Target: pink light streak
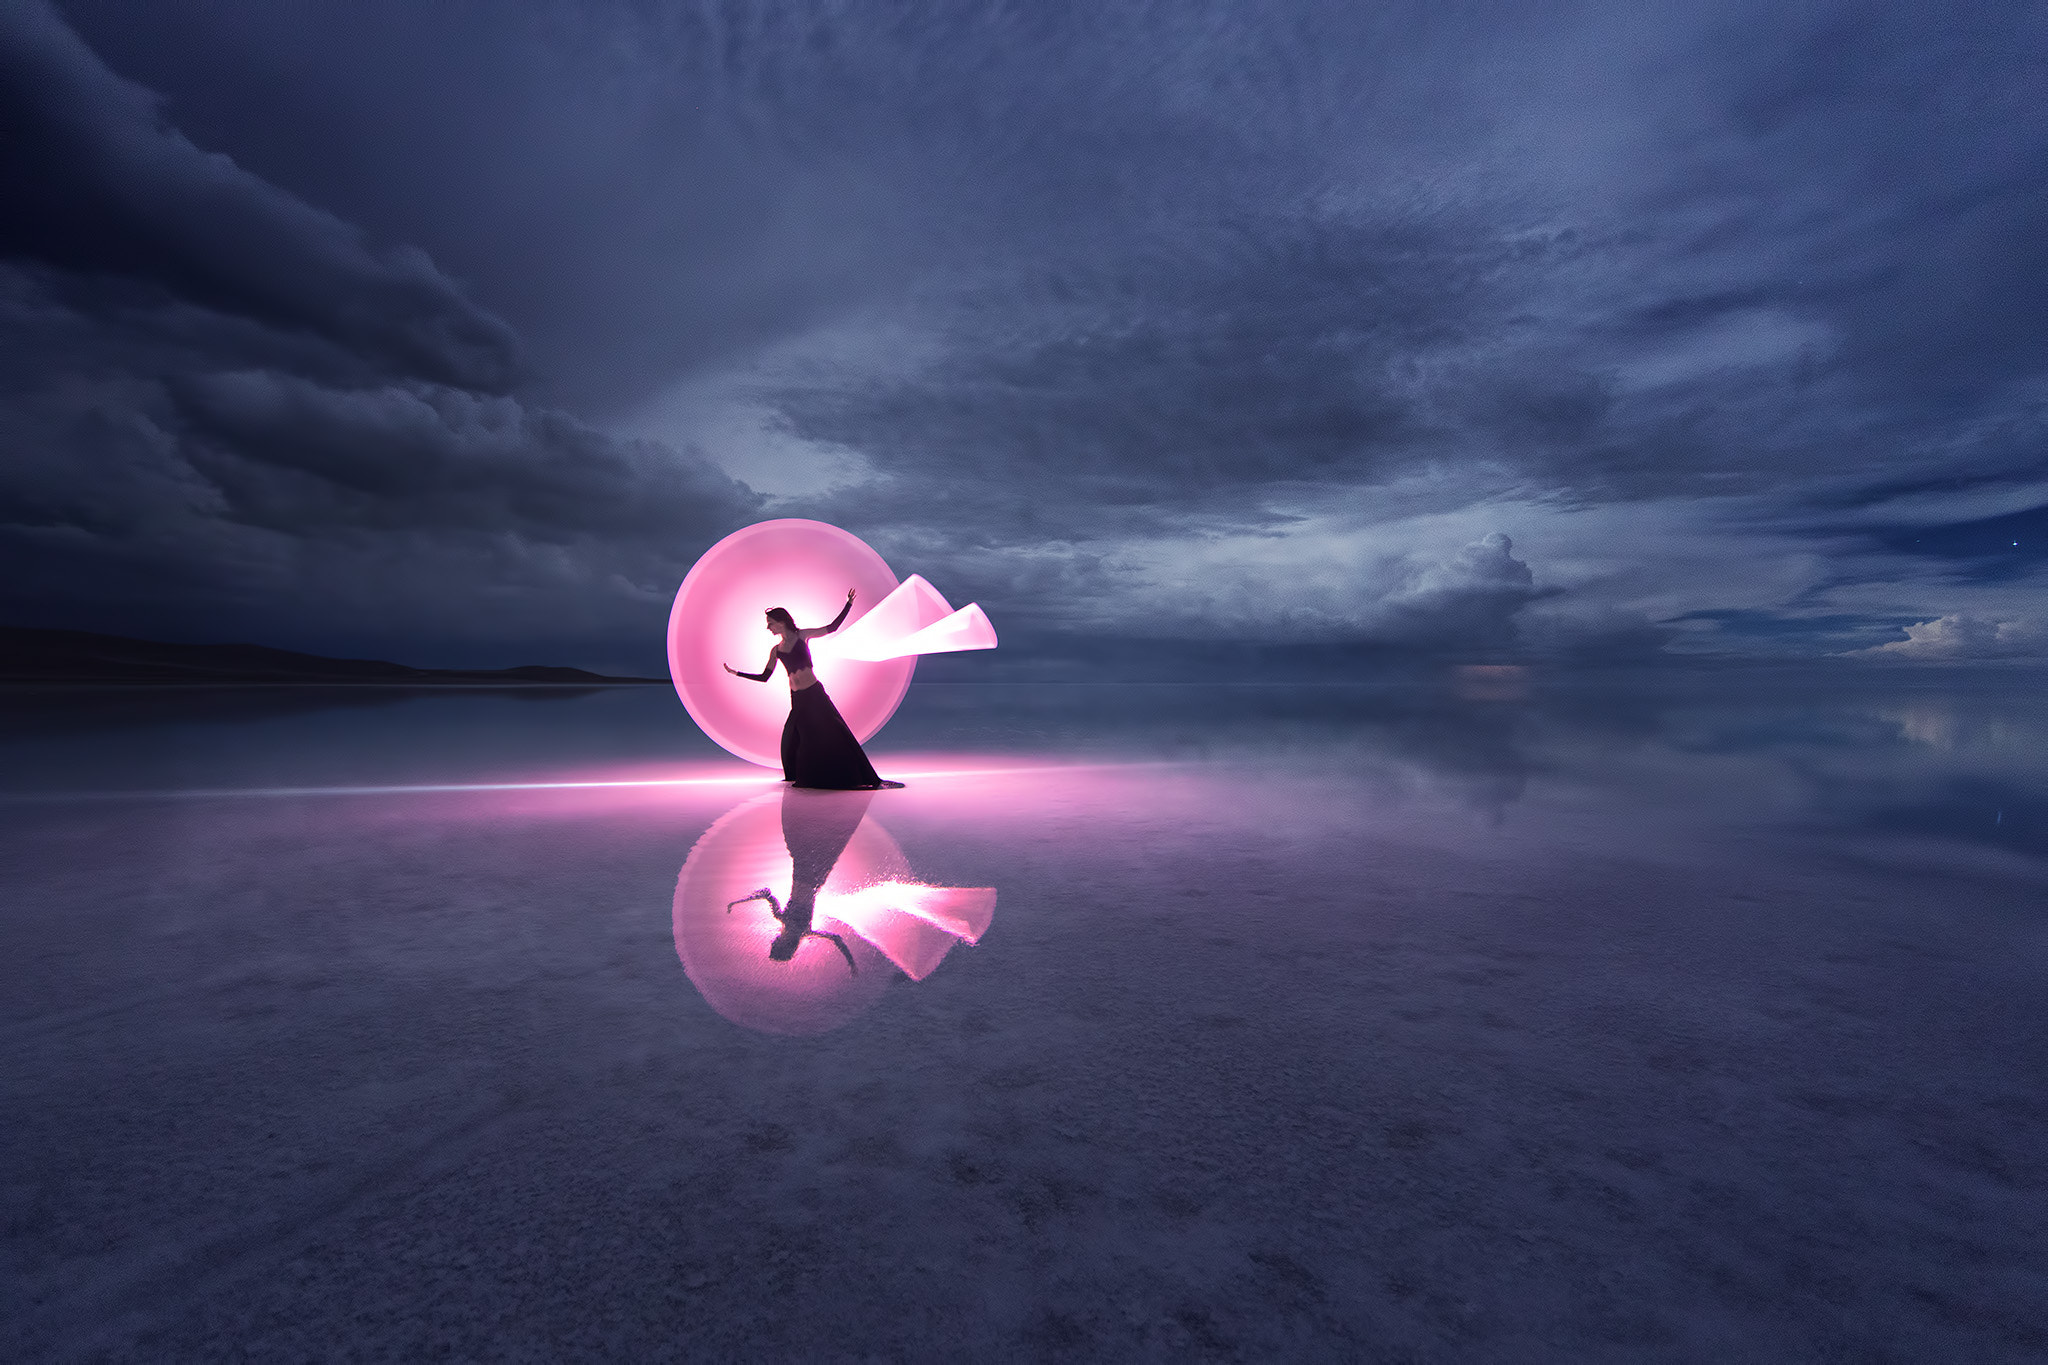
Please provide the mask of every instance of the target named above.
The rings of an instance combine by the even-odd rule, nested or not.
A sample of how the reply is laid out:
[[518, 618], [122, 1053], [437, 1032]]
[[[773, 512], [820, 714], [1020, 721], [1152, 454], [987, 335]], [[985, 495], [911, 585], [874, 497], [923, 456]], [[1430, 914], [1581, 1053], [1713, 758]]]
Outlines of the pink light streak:
[[[683, 775], [620, 777], [576, 777], [460, 783], [397, 783], [252, 787], [156, 788], [0, 792], [0, 805], [115, 800], [361, 797], [454, 794], [732, 788], [777, 789], [781, 785], [759, 770], [721, 770]], [[1032, 762], [991, 763], [988, 759], [926, 754], [906, 757], [910, 767], [890, 766], [902, 781], [922, 783], [963, 778], [1020, 777], [1074, 774], [1117, 770], [1188, 766], [1180, 761], [1127, 761], [1092, 763]]]
[[932, 653], [996, 648], [998, 642], [992, 625], [976, 603], [957, 611], [920, 575], [912, 574], [880, 603], [847, 628], [818, 642], [815, 648], [837, 658], [874, 662]]
[[997, 895], [995, 888], [955, 888], [892, 880], [877, 882], [851, 891], [819, 895], [819, 915], [845, 925], [878, 949], [915, 982], [925, 979], [956, 943], [974, 944], [986, 933], [993, 916]]

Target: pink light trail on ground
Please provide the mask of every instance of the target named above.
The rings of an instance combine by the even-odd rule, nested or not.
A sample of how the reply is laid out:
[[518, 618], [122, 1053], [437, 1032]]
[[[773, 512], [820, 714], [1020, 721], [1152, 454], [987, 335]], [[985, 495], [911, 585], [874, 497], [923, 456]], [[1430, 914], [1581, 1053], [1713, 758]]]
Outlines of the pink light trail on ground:
[[[772, 792], [783, 784], [755, 768], [739, 771], [722, 764], [713, 770], [677, 775], [614, 777], [583, 775], [528, 780], [458, 783], [402, 783], [250, 787], [0, 792], [0, 804], [151, 799], [203, 799], [345, 797], [536, 792], [619, 791], [709, 788], [753, 788]], [[892, 776], [907, 782], [945, 781], [950, 779], [1061, 775], [1113, 770], [1186, 766], [1172, 761], [1134, 761], [1089, 763], [992, 761], [986, 756], [963, 757], [923, 754], [900, 759], [911, 767], [891, 766]]]

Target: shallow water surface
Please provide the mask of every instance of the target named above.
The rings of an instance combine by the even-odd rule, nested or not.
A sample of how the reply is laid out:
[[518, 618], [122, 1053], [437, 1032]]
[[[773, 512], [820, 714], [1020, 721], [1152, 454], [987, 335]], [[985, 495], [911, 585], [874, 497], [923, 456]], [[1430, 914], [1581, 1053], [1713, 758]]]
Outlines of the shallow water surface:
[[0, 1350], [17, 1359], [478, 1355], [757, 1358], [2036, 1359], [2048, 1350], [2047, 1220], [2048, 716], [2038, 675], [1829, 672], [1567, 677], [1494, 669], [1349, 686], [919, 686], [871, 751], [901, 792], [792, 794], [697, 736], [670, 692], [105, 691], [0, 698], [5, 1254]]

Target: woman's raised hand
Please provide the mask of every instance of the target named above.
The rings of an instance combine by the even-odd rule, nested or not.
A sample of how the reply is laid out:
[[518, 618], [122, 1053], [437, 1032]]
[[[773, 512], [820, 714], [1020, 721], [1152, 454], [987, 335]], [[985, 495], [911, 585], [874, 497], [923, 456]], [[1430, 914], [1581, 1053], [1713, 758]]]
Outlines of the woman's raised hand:
[[730, 665], [726, 665], [722, 664], [724, 671], [735, 676], [738, 676], [737, 670], [733, 669]]
[[846, 597], [847, 602], [850, 604], [854, 601], [857, 591], [853, 588], [849, 588]]

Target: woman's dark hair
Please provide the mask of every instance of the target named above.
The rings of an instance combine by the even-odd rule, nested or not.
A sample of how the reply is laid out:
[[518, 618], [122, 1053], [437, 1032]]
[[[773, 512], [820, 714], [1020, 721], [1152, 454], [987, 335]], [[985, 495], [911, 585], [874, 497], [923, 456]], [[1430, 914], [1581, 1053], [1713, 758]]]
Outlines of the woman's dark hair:
[[776, 622], [792, 630], [796, 629], [793, 619], [786, 609], [778, 606], [767, 609], [765, 614], [769, 620]]

